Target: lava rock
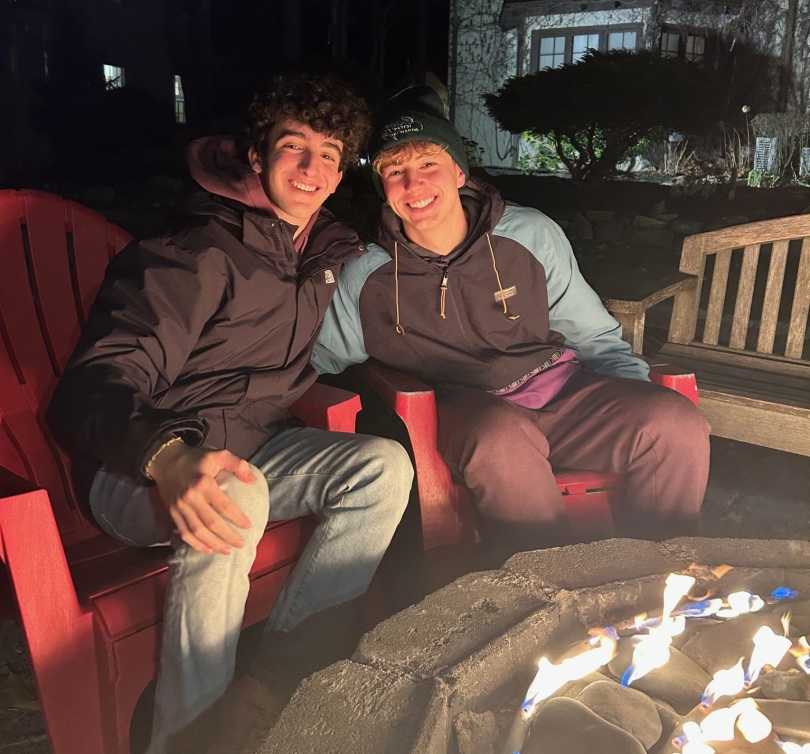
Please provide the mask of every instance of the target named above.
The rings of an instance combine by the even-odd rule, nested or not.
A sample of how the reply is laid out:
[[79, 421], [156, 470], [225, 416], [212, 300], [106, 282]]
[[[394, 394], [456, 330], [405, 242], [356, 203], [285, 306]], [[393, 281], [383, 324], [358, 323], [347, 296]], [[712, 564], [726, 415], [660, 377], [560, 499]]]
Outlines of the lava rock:
[[662, 724], [655, 705], [651, 699], [641, 691], [623, 686], [611, 681], [598, 681], [587, 686], [576, 698], [601, 717], [635, 737], [647, 750], [657, 742], [662, 732]]
[[528, 739], [522, 750], [523, 754], [549, 754], [549, 752], [565, 752], [565, 754], [592, 754], [596, 752], [603, 754], [645, 754], [645, 750], [641, 743], [627, 732], [605, 720], [583, 704], [575, 700], [559, 698], [548, 702], [535, 716]]
[[780, 615], [773, 613], [754, 613], [736, 618], [705, 628], [683, 645], [681, 652], [695, 662], [712, 676], [719, 670], [733, 667], [741, 657], [745, 658], [744, 663], [747, 663], [753, 649], [753, 637], [762, 625], [768, 625], [776, 634], [781, 634], [783, 630], [780, 620]]
[[[706, 686], [711, 679], [701, 667], [677, 649], [670, 647], [670, 659], [663, 667], [655, 669], [643, 677], [633, 682], [633, 688], [669, 702], [679, 714], [685, 714], [700, 702]], [[624, 639], [619, 642], [617, 656], [609, 663], [608, 668], [615, 677], [620, 679], [630, 665], [637, 640]]]
[[774, 670], [761, 673], [756, 682], [763, 695], [770, 700], [810, 701], [810, 676], [796, 669], [788, 671]]

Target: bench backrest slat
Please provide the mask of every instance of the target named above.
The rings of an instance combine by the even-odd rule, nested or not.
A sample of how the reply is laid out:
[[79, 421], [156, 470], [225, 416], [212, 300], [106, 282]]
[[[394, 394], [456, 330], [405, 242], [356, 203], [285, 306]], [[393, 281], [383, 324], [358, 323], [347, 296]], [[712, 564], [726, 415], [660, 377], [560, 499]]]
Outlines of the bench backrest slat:
[[703, 342], [708, 344], [717, 345], [725, 300], [731, 259], [731, 249], [724, 249], [717, 252], [712, 280], [703, 338]]
[[805, 237], [803, 240], [798, 269], [796, 287], [789, 323], [789, 331], [785, 353], [786, 357], [800, 359], [802, 355], [807, 328], [808, 316], [810, 312], [810, 238]]
[[757, 267], [759, 260], [760, 244], [751, 244], [745, 247], [738, 291], [735, 305], [729, 346], [733, 348], [744, 348], [747, 334], [756, 278]]
[[670, 327], [669, 342], [675, 344], [694, 345], [751, 355], [755, 353], [808, 363], [808, 315], [810, 311], [810, 214], [752, 223], [690, 236], [684, 240], [680, 271], [697, 277], [695, 289], [685, 289], [676, 295]]
[[0, 464], [48, 490], [58, 525], [66, 545], [93, 534], [94, 528], [82, 515], [71, 480], [69, 460], [57, 446], [42, 418], [58, 379], [76, 343], [87, 312], [102, 281], [107, 260], [128, 242], [129, 236], [100, 215], [54, 195], [36, 191], [0, 190], [0, 399]]
[[780, 240], [773, 244], [767, 280], [757, 344], [756, 348], [757, 352], [769, 354], [773, 353], [775, 336], [780, 304], [782, 295], [789, 244], [789, 240]]

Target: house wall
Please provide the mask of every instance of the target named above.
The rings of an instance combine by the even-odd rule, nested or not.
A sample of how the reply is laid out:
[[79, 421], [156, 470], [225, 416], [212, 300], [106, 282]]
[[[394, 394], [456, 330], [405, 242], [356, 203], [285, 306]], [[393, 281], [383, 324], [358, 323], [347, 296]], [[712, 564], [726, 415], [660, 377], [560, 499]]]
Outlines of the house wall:
[[[707, 30], [723, 36], [729, 46], [739, 40], [790, 69], [793, 75], [786, 105], [789, 111], [810, 112], [810, 0], [743, 0], [736, 13], [718, 6], [714, 12], [696, 12], [679, 2], [651, 3], [646, 0], [625, 0], [624, 7], [571, 12], [575, 5], [567, 2], [548, 2], [538, 11], [539, 4], [533, 4], [533, 15], [525, 15], [514, 30], [504, 31], [498, 23], [504, 3], [497, 0], [458, 0], [460, 14], [456, 104], [456, 124], [462, 135], [475, 141], [484, 148], [483, 163], [489, 167], [516, 167], [520, 148], [518, 138], [500, 130], [483, 105], [482, 96], [485, 92], [495, 92], [509, 77], [532, 73], [537, 67], [536, 39], [542, 30], [602, 29], [640, 25], [642, 32], [638, 45], [652, 49], [658, 48], [661, 27]], [[792, 55], [785, 55], [785, 43], [791, 1], [797, 3]]]
[[[517, 75], [518, 36], [516, 31], [503, 32], [498, 23], [502, 0], [458, 0], [459, 26], [455, 105], [455, 124], [461, 135], [474, 141], [484, 150], [482, 161], [486, 167], [514, 167], [517, 163], [517, 137], [499, 128], [496, 122], [488, 115], [482, 97], [484, 93], [497, 91], [508, 78]], [[450, 69], [448, 80], [453, 82], [453, 71]]]

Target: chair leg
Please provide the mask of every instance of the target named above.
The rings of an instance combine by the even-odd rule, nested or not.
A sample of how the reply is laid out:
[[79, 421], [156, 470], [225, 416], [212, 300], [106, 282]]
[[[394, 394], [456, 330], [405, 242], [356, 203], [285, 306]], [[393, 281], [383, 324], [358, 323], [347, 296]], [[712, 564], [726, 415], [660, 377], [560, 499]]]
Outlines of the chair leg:
[[23, 633], [27, 643], [43, 716], [54, 754], [106, 754], [103, 744], [97, 667], [94, 649], [93, 615], [83, 611], [79, 605], [47, 494], [43, 489], [4, 498], [0, 507], [0, 555], [6, 564], [19, 610]]

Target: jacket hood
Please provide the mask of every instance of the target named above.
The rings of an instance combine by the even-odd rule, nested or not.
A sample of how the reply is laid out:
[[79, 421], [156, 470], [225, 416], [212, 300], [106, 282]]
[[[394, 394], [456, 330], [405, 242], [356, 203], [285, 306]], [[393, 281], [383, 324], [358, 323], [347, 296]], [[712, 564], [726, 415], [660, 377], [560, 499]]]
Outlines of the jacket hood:
[[[258, 175], [241, 157], [234, 138], [226, 136], [209, 136], [192, 141], [187, 150], [187, 162], [192, 179], [209, 194], [196, 191], [184, 203], [184, 209], [193, 214], [213, 214], [231, 222], [238, 222], [241, 208], [235, 205], [225, 208], [230, 202], [212, 201], [210, 194], [242, 205], [277, 218], [277, 214], [265, 192]], [[313, 214], [294, 242], [295, 250], [301, 253], [305, 247], [319, 216], [325, 212], [322, 208]], [[328, 222], [334, 222], [334, 218], [330, 214], [323, 219]]]
[[[459, 191], [462, 203], [468, 214], [468, 230], [465, 240], [445, 258], [455, 259], [465, 255], [468, 250], [476, 241], [487, 233], [491, 233], [502, 217], [505, 207], [505, 202], [495, 187], [476, 177], [469, 177], [464, 185]], [[390, 252], [395, 242], [412, 250], [417, 245], [405, 236], [400, 218], [395, 214], [388, 204], [383, 204], [380, 222], [374, 237], [378, 244]]]
[[210, 193], [239, 202], [246, 206], [275, 214], [274, 209], [265, 192], [258, 175], [241, 159], [235, 140], [227, 136], [208, 136], [196, 140], [190, 143], [187, 149], [187, 162], [191, 176], [197, 184]]

